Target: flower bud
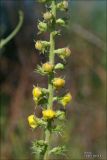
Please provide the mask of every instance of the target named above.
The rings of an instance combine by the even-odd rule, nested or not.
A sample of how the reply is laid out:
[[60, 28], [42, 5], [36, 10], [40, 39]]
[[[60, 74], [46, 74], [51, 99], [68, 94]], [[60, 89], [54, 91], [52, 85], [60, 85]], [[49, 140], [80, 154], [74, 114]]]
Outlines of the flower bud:
[[68, 9], [68, 1], [64, 0], [63, 3], [64, 9]]
[[32, 93], [33, 94], [33, 98], [39, 98], [40, 97], [42, 93], [41, 88], [37, 87], [34, 87]]
[[48, 72], [48, 73], [52, 72], [53, 68], [53, 65], [48, 62], [47, 62], [45, 63], [44, 63], [42, 67], [44, 71], [44, 72]]
[[44, 45], [40, 42], [42, 41], [37, 41], [35, 44], [35, 48], [39, 50], [40, 52], [42, 50], [43, 46]]
[[43, 22], [39, 22], [38, 26], [37, 26], [40, 31], [43, 32], [47, 31], [47, 24]]
[[64, 1], [57, 4], [57, 9], [58, 9], [62, 11], [66, 11], [68, 8], [68, 2], [65, 0]]
[[43, 52], [43, 54], [46, 49], [46, 46], [47, 48], [50, 44], [50, 42], [38, 40], [35, 44], [35, 48], [38, 49], [38, 50]]
[[34, 115], [30, 115], [29, 117], [28, 115], [28, 122], [31, 128], [36, 128], [38, 125], [36, 118]]
[[55, 69], [59, 69], [63, 70], [64, 69], [64, 65], [61, 63], [59, 63], [55, 65]]
[[49, 109], [42, 111], [42, 112], [44, 119], [48, 119], [46, 120], [50, 119], [53, 119], [55, 117], [56, 113], [56, 112], [51, 109]]
[[53, 80], [53, 84], [56, 89], [58, 89], [64, 86], [65, 84], [65, 80], [61, 78], [54, 78]]
[[55, 50], [55, 53], [59, 55], [59, 57], [63, 59], [69, 57], [71, 53], [71, 50], [67, 47], [65, 48]]
[[51, 12], [47, 12], [43, 14], [43, 15], [44, 20], [48, 20], [47, 21], [51, 19], [52, 19], [53, 16]]
[[56, 20], [56, 22], [58, 25], [65, 26], [65, 21], [62, 19], [60, 18]]
[[60, 103], [65, 107], [72, 99], [72, 97], [70, 93], [68, 93], [63, 97], [61, 98]]

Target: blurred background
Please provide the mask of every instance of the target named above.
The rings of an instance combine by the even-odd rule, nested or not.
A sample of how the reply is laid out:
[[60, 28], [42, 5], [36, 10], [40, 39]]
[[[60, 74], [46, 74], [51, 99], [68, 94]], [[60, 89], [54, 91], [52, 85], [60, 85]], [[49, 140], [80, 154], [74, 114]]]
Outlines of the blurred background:
[[[61, 160], [78, 160], [89, 159], [87, 155], [92, 154], [94, 159], [101, 159], [106, 160], [106, 107], [106, 71], [107, 67], [106, 62], [106, 46], [105, 48], [106, 40], [106, 0], [69, 0], [69, 22], [68, 27], [62, 29], [62, 36], [56, 38], [56, 48], [63, 47], [67, 45], [70, 46], [72, 53], [71, 57], [67, 61], [66, 69], [62, 72], [57, 73], [60, 75], [65, 76], [66, 82], [65, 89], [71, 91], [73, 98], [72, 102], [68, 105], [66, 114], [67, 118], [66, 127], [61, 138], [55, 134], [53, 138], [55, 144], [66, 144], [67, 148], [67, 157], [57, 157]], [[33, 139], [41, 138], [42, 132], [39, 128], [33, 133], [27, 122], [27, 117], [34, 112], [34, 103], [32, 97], [32, 92], [33, 84], [37, 84], [43, 87], [47, 87], [47, 78], [41, 76], [34, 72], [35, 67], [42, 62], [45, 62], [47, 57], [39, 53], [34, 47], [34, 40], [41, 39], [46, 39], [50, 36], [47, 34], [41, 35], [37, 35], [37, 21], [42, 17], [41, 13], [43, 13], [45, 9], [43, 5], [34, 0], [1, 0], [0, 5], [0, 10], [1, 14], [0, 19], [0, 37], [3, 38], [7, 37], [12, 31], [18, 23], [18, 11], [21, 10], [24, 12], [24, 22], [19, 32], [6, 46], [1, 49], [0, 54], [0, 113], [1, 150], [0, 148], [1, 156], [1, 160], [32, 160], [34, 156], [31, 152], [31, 144]], [[36, 111], [39, 116], [41, 114], [41, 110], [39, 109]], [[63, 17], [63, 12], [58, 14]], [[60, 61], [57, 57], [55, 61]]]

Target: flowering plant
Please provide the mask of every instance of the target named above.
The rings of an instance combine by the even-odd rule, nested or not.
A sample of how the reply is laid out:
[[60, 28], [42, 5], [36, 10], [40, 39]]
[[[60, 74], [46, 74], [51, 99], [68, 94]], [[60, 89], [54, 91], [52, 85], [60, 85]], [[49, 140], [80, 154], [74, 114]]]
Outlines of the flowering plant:
[[39, 118], [32, 114], [32, 115], [28, 116], [28, 121], [31, 128], [35, 129], [38, 127], [42, 127], [44, 130], [45, 136], [44, 140], [37, 140], [33, 142], [33, 148], [32, 146], [33, 151], [36, 155], [37, 158], [40, 159], [48, 160], [51, 154], [57, 154], [55, 155], [63, 154], [65, 150], [65, 146], [59, 146], [52, 148], [51, 148], [50, 144], [50, 140], [52, 133], [57, 132], [61, 132], [61, 126], [57, 124], [57, 120], [61, 121], [66, 119], [65, 118], [65, 112], [60, 110], [54, 110], [53, 107], [53, 102], [56, 101], [60, 104], [65, 108], [67, 104], [71, 101], [72, 97], [70, 93], [65, 93], [61, 96], [57, 96], [55, 95], [59, 90], [65, 86], [65, 82], [64, 78], [60, 77], [56, 77], [56, 71], [64, 69], [64, 65], [63, 63], [59, 63], [55, 64], [55, 55], [59, 56], [64, 62], [68, 56], [69, 57], [71, 53], [70, 49], [68, 47], [57, 49], [55, 49], [55, 35], [59, 35], [60, 31], [58, 30], [59, 26], [64, 26], [66, 25], [66, 21], [64, 19], [60, 18], [57, 19], [56, 13], [58, 10], [61, 11], [67, 11], [68, 9], [68, 1], [66, 0], [62, 0], [61, 2], [54, 0], [39, 0], [39, 2], [43, 3], [47, 5], [48, 5], [48, 11], [46, 11], [43, 15], [43, 21], [39, 21], [38, 25], [39, 33], [49, 32], [50, 34], [50, 39], [49, 41], [45, 41], [39, 40], [35, 42], [35, 48], [40, 51], [40, 52], [45, 54], [47, 51], [49, 59], [45, 63], [40, 66], [37, 66], [37, 67], [36, 71], [42, 75], [44, 76], [44, 75], [48, 76], [48, 88], [42, 88], [38, 86], [34, 86], [32, 91], [33, 97], [34, 102], [37, 107], [40, 105], [42, 106], [42, 116], [43, 117]]

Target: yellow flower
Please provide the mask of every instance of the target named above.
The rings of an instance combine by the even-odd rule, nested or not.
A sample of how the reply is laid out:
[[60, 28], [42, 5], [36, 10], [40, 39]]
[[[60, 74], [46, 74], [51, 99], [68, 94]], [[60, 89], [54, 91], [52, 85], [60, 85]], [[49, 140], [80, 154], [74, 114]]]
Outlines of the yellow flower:
[[72, 99], [72, 97], [70, 93], [67, 93], [60, 101], [63, 106], [65, 107]]
[[37, 121], [34, 115], [30, 115], [29, 117], [28, 115], [28, 122], [31, 128], [36, 128], [38, 126]]
[[37, 41], [35, 44], [35, 48], [39, 50], [40, 52], [42, 50], [43, 46], [41, 42], [42, 41]]
[[46, 119], [51, 119], [55, 117], [56, 113], [56, 112], [51, 109], [47, 109], [47, 110], [42, 111], [43, 117]]
[[38, 87], [34, 87], [32, 92], [33, 96], [33, 98], [39, 98], [41, 96], [42, 92], [40, 88]]
[[42, 66], [44, 71], [47, 72], [52, 72], [53, 68], [53, 65], [48, 62], [47, 62], [42, 65], [44, 66]]
[[56, 89], [63, 87], [65, 84], [65, 80], [61, 78], [54, 78], [53, 83], [54, 87], [58, 88]]

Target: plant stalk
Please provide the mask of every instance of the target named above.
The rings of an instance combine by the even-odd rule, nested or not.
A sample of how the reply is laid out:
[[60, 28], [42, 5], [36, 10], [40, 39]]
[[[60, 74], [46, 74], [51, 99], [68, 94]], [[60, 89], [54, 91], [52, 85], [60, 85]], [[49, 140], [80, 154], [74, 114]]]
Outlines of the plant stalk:
[[[54, 59], [55, 53], [54, 55], [55, 45], [55, 38], [54, 40], [55, 34], [54, 36], [55, 27], [56, 11], [56, 5], [55, 1], [57, 0], [53, 0], [51, 6], [51, 10], [54, 17], [55, 18], [53, 22], [52, 30], [50, 34], [50, 48], [49, 57], [49, 61], [53, 66], [54, 64]], [[53, 95], [54, 89], [52, 84], [52, 80], [54, 77], [54, 73], [52, 72], [48, 77], [48, 88], [49, 94], [48, 105], [48, 109], [52, 109], [53, 105]], [[47, 130], [46, 128], [45, 135], [45, 141], [46, 141], [48, 146], [47, 149], [47, 150], [44, 155], [44, 160], [49, 160], [49, 154], [48, 154], [50, 142], [51, 132], [51, 123], [52, 122], [48, 121]]]
[[22, 11], [19, 11], [19, 20], [18, 24], [14, 30], [13, 30], [11, 34], [10, 32], [10, 35], [4, 39], [3, 38], [0, 42], [0, 49], [1, 49], [14, 37], [19, 31], [21, 27], [23, 22], [24, 16]]

